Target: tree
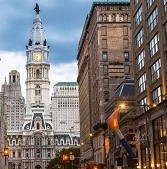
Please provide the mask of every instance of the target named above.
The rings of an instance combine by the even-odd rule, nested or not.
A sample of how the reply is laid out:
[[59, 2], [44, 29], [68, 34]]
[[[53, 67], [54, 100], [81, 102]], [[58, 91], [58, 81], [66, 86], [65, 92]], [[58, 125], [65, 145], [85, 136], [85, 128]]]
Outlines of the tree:
[[[79, 168], [79, 158], [77, 157], [80, 157], [80, 149], [78, 148], [70, 148], [66, 149], [62, 149], [56, 156], [56, 158], [52, 159], [49, 163], [46, 169], [75, 169]], [[70, 160], [70, 155], [74, 155], [74, 160]]]

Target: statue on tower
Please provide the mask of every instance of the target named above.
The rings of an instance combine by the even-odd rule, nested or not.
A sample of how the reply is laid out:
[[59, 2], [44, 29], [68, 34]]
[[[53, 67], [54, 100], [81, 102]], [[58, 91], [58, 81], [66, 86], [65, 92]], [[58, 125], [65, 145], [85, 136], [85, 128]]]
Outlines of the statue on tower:
[[38, 15], [40, 11], [38, 3], [36, 3], [36, 5], [34, 9], [35, 10], [37, 15]]

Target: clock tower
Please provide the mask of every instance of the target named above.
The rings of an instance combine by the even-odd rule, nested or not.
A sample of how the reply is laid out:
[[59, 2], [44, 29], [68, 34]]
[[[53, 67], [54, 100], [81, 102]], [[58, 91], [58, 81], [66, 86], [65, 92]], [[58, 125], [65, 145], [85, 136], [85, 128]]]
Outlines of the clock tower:
[[28, 168], [32, 169], [37, 168], [41, 169], [46, 168], [48, 161], [54, 157], [55, 157], [54, 144], [54, 133], [53, 126], [51, 121], [50, 102], [50, 94], [49, 87], [50, 89], [49, 72], [50, 67], [48, 58], [49, 54], [49, 47], [46, 40], [45, 36], [45, 32], [43, 28], [41, 19], [39, 15], [40, 10], [37, 3], [35, 8], [36, 14], [31, 31], [30, 37], [27, 44], [26, 49], [27, 62], [26, 65], [27, 74], [26, 85], [26, 111], [24, 123], [22, 131], [22, 164], [23, 168]]
[[49, 110], [50, 101], [49, 90], [50, 83], [49, 78], [49, 72], [50, 66], [48, 61], [49, 49], [46, 38], [45, 37], [45, 32], [43, 28], [41, 19], [39, 15], [39, 10], [36, 9], [38, 8], [34, 8], [36, 12], [36, 16], [34, 20], [33, 21], [33, 25], [31, 30], [31, 34], [29, 39], [28, 44], [26, 47], [27, 64], [26, 65], [27, 74], [26, 85], [26, 112], [30, 114], [32, 105], [35, 106], [41, 106], [41, 105], [45, 106], [46, 111], [44, 112], [48, 112]]

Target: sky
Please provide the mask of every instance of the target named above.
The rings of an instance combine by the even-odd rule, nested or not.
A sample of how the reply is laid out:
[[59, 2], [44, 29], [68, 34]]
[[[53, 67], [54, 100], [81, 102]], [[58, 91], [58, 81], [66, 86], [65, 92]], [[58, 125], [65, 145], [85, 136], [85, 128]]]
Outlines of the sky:
[[82, 31], [87, 15], [90, 11], [94, 1], [122, 1], [120, 0], [0, 0], [0, 60], [0, 85], [4, 83], [6, 77], [8, 83], [9, 73], [12, 70], [18, 70], [20, 73], [22, 89], [23, 96], [25, 97], [26, 88], [25, 84], [26, 76], [26, 57], [25, 53], [26, 49], [25, 47], [28, 43], [28, 39], [30, 38], [30, 31], [32, 27], [33, 21], [36, 15], [34, 8], [37, 2], [40, 8], [40, 18], [42, 19], [43, 27], [45, 31], [48, 44], [50, 47], [50, 53], [49, 57], [50, 65], [50, 89], [52, 94], [53, 89], [53, 85], [58, 82], [62, 82], [77, 81], [78, 70], [77, 67], [77, 55], [78, 45]]
[[27, 0], [0, 0], [0, 59], [1, 57], [0, 66], [0, 85], [4, 83], [6, 77], [8, 84], [9, 80], [9, 72], [12, 70], [18, 70], [20, 73], [22, 89], [23, 96], [25, 97], [26, 85], [25, 87], [26, 73], [26, 67], [25, 69], [26, 62], [25, 47], [28, 43], [28, 40], [30, 36], [30, 32], [32, 25], [34, 17], [35, 19], [36, 14], [34, 10], [35, 5], [37, 2], [41, 10], [40, 15], [46, 35], [47, 40], [50, 47], [50, 52], [49, 59], [51, 67], [50, 68], [50, 82], [51, 80], [50, 89], [52, 94], [53, 89], [53, 85], [58, 82], [69, 81], [77, 81], [77, 53], [78, 45], [81, 34], [87, 14], [89, 13], [93, 2], [93, 0]]

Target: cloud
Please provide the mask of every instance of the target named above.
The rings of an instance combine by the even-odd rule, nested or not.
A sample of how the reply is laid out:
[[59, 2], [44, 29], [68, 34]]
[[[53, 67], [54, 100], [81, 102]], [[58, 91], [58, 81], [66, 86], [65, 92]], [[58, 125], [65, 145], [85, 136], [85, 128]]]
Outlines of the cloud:
[[[26, 99], [26, 88], [25, 84], [26, 78], [26, 66], [25, 68], [26, 63], [26, 59], [25, 52], [12, 52], [0, 51], [0, 59], [1, 57], [0, 66], [0, 85], [4, 84], [5, 78], [6, 76], [7, 82], [8, 84], [9, 80], [9, 74], [12, 70], [16, 70], [19, 71], [20, 75], [21, 84], [22, 92], [23, 95]], [[57, 65], [53, 63], [50, 64], [50, 80], [51, 84], [50, 85], [50, 91], [52, 94], [53, 90], [53, 85], [57, 83], [58, 82], [67, 82], [71, 81], [75, 82], [77, 78], [77, 62], [70, 62], [72, 63], [63, 64], [59, 64]]]

